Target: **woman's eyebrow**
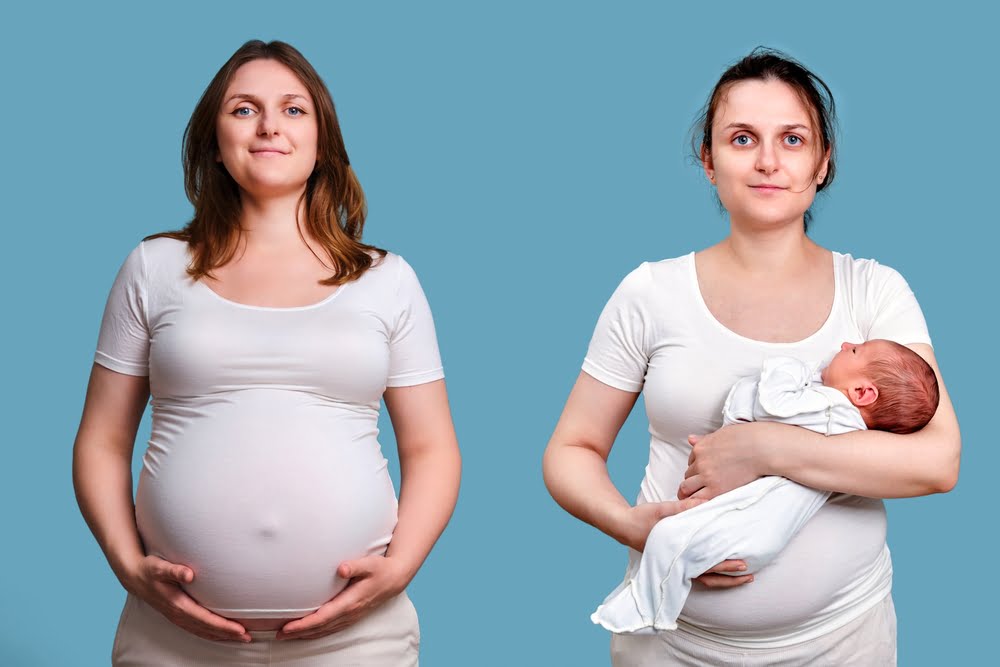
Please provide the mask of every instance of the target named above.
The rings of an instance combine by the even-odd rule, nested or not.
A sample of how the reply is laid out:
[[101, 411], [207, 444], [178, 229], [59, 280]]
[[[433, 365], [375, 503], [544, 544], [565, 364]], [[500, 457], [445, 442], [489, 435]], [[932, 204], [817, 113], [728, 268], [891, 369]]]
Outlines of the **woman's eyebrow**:
[[[812, 131], [810, 127], [806, 125], [798, 123], [792, 123], [779, 126], [779, 129], [783, 131], [793, 131], [791, 130], [810, 132]], [[727, 125], [722, 130], [738, 129], [756, 131], [756, 128], [751, 124], [739, 122], [735, 122]]]
[[[254, 95], [245, 93], [236, 93], [229, 97], [224, 103], [228, 103], [237, 100], [259, 101], [258, 97]], [[282, 100], [299, 99], [308, 102], [308, 98], [302, 95], [293, 93], [288, 93], [282, 96]]]

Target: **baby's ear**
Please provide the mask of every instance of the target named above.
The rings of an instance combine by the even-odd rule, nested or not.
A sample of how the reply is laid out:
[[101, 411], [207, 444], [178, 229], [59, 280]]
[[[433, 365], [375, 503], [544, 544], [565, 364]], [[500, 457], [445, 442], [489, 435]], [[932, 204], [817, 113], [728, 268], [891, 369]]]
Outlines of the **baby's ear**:
[[871, 381], [864, 380], [850, 390], [851, 400], [856, 407], [864, 407], [872, 404], [878, 399], [878, 389]]

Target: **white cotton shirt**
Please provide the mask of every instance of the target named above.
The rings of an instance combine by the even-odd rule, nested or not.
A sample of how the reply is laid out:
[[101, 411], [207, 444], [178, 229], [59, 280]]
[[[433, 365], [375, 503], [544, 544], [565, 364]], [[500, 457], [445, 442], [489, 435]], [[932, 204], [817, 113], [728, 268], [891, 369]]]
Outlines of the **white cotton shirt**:
[[316, 609], [347, 585], [334, 572], [341, 561], [385, 552], [396, 522], [396, 497], [378, 441], [379, 402], [386, 387], [417, 385], [444, 377], [429, 307], [413, 270], [400, 256], [389, 254], [361, 276], [314, 305], [289, 308], [258, 307], [231, 302], [185, 274], [190, 258], [186, 243], [166, 238], [144, 241], [127, 258], [112, 287], [102, 323], [95, 362], [119, 373], [149, 376], [153, 415], [152, 430], [136, 497], [136, 522], [147, 553], [193, 568], [196, 580], [185, 588], [201, 605], [230, 618], [299, 617]]
[[[695, 577], [726, 560], [744, 560], [747, 574], [756, 573], [778, 557], [801, 527], [821, 508], [832, 493], [806, 487], [779, 476], [764, 476], [693, 508], [660, 520], [649, 533], [636, 575], [616, 587], [590, 618], [612, 632], [646, 634], [675, 629]], [[806, 428], [825, 435], [835, 435], [867, 428], [861, 413], [840, 390], [822, 385], [817, 366], [787, 357], [766, 358], [760, 375], [739, 380], [730, 391], [723, 406], [723, 426], [756, 421], [775, 421]], [[801, 642], [825, 634], [824, 626], [838, 617], [835, 609], [800, 632]]]
[[[821, 327], [805, 339], [791, 343], [767, 343], [742, 337], [717, 322], [700, 296], [693, 254], [640, 266], [625, 278], [602, 311], [582, 369], [601, 382], [624, 391], [643, 392], [650, 433], [649, 458], [637, 503], [675, 500], [691, 451], [686, 436], [719, 429], [724, 400], [737, 379], [757, 373], [766, 357], [781, 355], [828, 362], [844, 342], [884, 338], [904, 344], [931, 343], [921, 310], [905, 280], [895, 271], [876, 262], [833, 252], [835, 295], [831, 312]], [[810, 632], [824, 633], [846, 624], [883, 599], [891, 587], [891, 562], [885, 541], [886, 517], [882, 500], [835, 494], [803, 527], [774, 562], [756, 574], [753, 584], [722, 590], [693, 588], [678, 622], [688, 631], [734, 647], [791, 645]], [[631, 549], [626, 581], [636, 574], [640, 554]]]

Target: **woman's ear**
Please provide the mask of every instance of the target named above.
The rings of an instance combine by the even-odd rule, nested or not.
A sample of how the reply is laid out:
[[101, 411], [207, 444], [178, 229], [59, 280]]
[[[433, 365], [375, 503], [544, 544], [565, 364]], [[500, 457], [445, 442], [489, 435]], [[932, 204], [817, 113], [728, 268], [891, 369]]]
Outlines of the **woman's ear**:
[[700, 156], [703, 168], [707, 178], [714, 186], [715, 182], [714, 162], [713, 163], [710, 151], [703, 143], [700, 150]]
[[826, 178], [832, 149], [828, 147], [823, 156], [820, 163], [819, 168], [817, 171], [816, 184], [821, 185]]

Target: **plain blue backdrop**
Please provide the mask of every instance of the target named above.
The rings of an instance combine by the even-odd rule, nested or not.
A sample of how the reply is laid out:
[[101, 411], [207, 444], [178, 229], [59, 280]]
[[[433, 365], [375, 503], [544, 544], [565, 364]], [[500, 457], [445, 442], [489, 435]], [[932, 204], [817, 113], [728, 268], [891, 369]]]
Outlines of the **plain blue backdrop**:
[[[837, 97], [842, 127], [837, 181], [816, 208], [813, 236], [822, 245], [894, 266], [908, 279], [925, 311], [943, 373], [960, 417], [965, 448], [960, 484], [950, 495], [888, 501], [901, 665], [982, 664], [995, 639], [995, 472], [1000, 462], [987, 420], [993, 406], [985, 379], [995, 374], [997, 184], [995, 15], [971, 2], [948, 2], [947, 8], [892, 10], [875, 3], [712, 3], [705, 11], [666, 3], [510, 3], [485, 8], [468, 3], [172, 3], [21, 4], [5, 10], [2, 31], [2, 190], [5, 377], [0, 498], [3, 520], [0, 662], [6, 665], [106, 665], [123, 593], [76, 509], [70, 478], [71, 451], [106, 293], [123, 258], [145, 234], [180, 227], [189, 217], [179, 162], [181, 132], [203, 88], [230, 54], [249, 38], [283, 39], [297, 46], [323, 75], [334, 95], [351, 159], [369, 198], [368, 240], [404, 255], [417, 270], [434, 310], [466, 469], [456, 516], [409, 589], [423, 620], [423, 663], [431, 667], [478, 665], [606, 665], [608, 638], [587, 616], [622, 576], [624, 548], [558, 509], [543, 487], [539, 459], [576, 374], [599, 311], [621, 277], [642, 261], [674, 256], [715, 243], [728, 227], [690, 154], [687, 131], [721, 70], [760, 43], [784, 49], [824, 77]], [[611, 473], [626, 497], [634, 497], [647, 454], [646, 423], [639, 406], [616, 442]], [[394, 444], [386, 421], [383, 448], [395, 465]], [[135, 448], [137, 463], [149, 430], [145, 420]]]

